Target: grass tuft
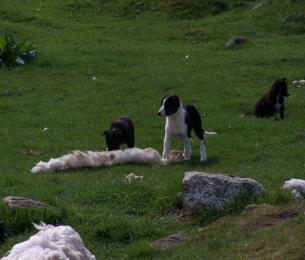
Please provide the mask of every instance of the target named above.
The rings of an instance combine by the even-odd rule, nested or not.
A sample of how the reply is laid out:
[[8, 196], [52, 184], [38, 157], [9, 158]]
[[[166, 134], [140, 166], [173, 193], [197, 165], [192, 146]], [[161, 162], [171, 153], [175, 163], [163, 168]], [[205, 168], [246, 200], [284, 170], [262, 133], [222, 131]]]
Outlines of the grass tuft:
[[144, 221], [146, 222], [140, 221], [135, 221], [131, 218], [127, 218], [117, 217], [113, 219], [112, 218], [112, 222], [103, 224], [97, 227], [95, 234], [97, 239], [109, 243], [122, 243], [124, 244], [134, 242], [141, 239], [145, 239], [154, 238], [160, 236], [161, 232], [154, 226], [152, 222]]
[[139, 241], [132, 244], [128, 250], [127, 253], [128, 258], [133, 259], [150, 259], [156, 257], [158, 254], [157, 250], [153, 248], [151, 242], [150, 242], [146, 240], [141, 240], [143, 241]]
[[13, 209], [13, 210], [4, 205], [0, 205], [0, 212], [1, 220], [4, 224], [5, 228], [5, 232], [7, 236], [17, 235], [26, 231], [33, 230], [33, 223], [40, 223], [41, 221], [50, 224], [58, 225], [63, 223], [66, 217], [65, 211], [60, 210], [51, 208], [44, 208], [26, 209], [28, 208]]

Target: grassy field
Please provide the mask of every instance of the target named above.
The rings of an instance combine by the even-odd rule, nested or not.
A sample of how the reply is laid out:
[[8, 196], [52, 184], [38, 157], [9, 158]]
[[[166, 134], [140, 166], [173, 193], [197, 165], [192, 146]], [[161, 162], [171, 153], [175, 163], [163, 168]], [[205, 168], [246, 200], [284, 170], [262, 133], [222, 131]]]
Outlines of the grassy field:
[[[304, 37], [302, 1], [269, 1], [256, 11], [252, 10], [253, 2], [245, 1], [238, 7], [228, 6], [227, 11], [217, 15], [206, 15], [199, 19], [179, 19], [161, 7], [152, 13], [154, 5], [139, 9], [136, 1], [122, 1], [124, 8], [120, 9], [120, 1], [76, 1], [0, 0], [0, 34], [11, 33], [20, 41], [31, 41], [40, 53], [31, 64], [9, 70], [0, 69], [0, 157], [1, 171], [0, 192], [1, 198], [9, 195], [30, 197], [58, 207], [59, 211], [10, 211], [0, 204], [0, 219], [7, 224], [7, 240], [0, 245], [0, 255], [35, 232], [30, 222], [42, 220], [51, 223], [70, 225], [79, 232], [89, 250], [99, 259], [144, 258], [248, 259], [253, 258], [270, 259], [274, 257], [282, 259], [300, 259], [305, 256], [303, 231], [305, 223], [303, 215], [270, 227], [254, 229], [245, 228], [251, 217], [241, 216], [237, 209], [213, 223], [201, 215], [187, 220], [174, 216], [177, 194], [181, 191], [184, 172], [191, 170], [228, 173], [256, 179], [268, 190], [260, 202], [273, 204], [268, 214], [291, 208], [304, 207], [303, 202], [296, 203], [280, 189], [286, 178], [305, 178], [305, 124], [304, 115], [305, 109], [304, 88], [289, 87], [290, 96], [286, 101], [285, 121], [241, 117], [269, 87], [274, 79], [285, 77], [290, 81], [304, 78]], [[207, 139], [208, 161], [204, 163], [199, 162], [199, 147], [195, 137], [192, 161], [166, 167], [129, 165], [110, 168], [90, 169], [49, 174], [31, 174], [30, 170], [37, 161], [63, 155], [72, 150], [105, 150], [105, 144], [102, 133], [120, 114], [130, 116], [135, 123], [136, 147], [152, 147], [162, 152], [164, 121], [156, 115], [162, 95], [176, 94], [181, 96], [182, 102], [195, 104], [203, 116], [203, 128], [219, 132], [218, 136]], [[159, 252], [151, 248], [150, 242], [182, 230], [188, 232], [193, 239], [180, 247], [166, 252]], [[225, 49], [225, 43], [228, 38], [237, 35], [247, 36], [248, 43], [233, 50]], [[127, 184], [124, 177], [131, 172], [145, 176], [143, 180]], [[255, 211], [253, 218], [261, 218], [261, 213]], [[182, 144], [177, 142], [173, 148], [182, 149]], [[3, 95], [8, 89], [13, 95]]]

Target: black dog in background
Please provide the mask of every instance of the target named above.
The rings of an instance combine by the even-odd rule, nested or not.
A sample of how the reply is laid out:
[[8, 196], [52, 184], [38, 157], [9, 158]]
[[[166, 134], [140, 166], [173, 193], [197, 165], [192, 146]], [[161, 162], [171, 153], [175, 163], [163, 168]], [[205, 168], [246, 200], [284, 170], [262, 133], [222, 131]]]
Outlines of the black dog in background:
[[280, 114], [280, 118], [284, 121], [284, 97], [288, 97], [289, 96], [286, 79], [282, 79], [278, 79], [274, 81], [270, 89], [267, 94], [260, 98], [256, 103], [253, 109], [253, 114], [258, 117], [269, 117], [274, 116], [278, 113]]
[[119, 117], [116, 121], [111, 124], [110, 129], [105, 131], [103, 134], [105, 137], [108, 151], [116, 150], [120, 149], [120, 145], [122, 144], [126, 144], [130, 148], [134, 147], [135, 140], [134, 131], [134, 127], [132, 121], [127, 117], [121, 116], [123, 117]]
[[5, 227], [4, 223], [0, 222], [0, 242], [3, 242], [5, 239]]

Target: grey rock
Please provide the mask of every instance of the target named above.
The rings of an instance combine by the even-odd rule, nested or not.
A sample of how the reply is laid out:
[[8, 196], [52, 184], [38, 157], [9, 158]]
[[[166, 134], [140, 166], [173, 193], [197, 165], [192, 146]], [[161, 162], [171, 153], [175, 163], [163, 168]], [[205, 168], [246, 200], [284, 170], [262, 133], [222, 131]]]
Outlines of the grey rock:
[[33, 200], [28, 198], [19, 197], [9, 196], [8, 196], [3, 199], [3, 202], [8, 205], [8, 207], [12, 209], [19, 208], [35, 208], [48, 207], [48, 205], [42, 202]]
[[153, 247], [157, 248], [155, 249], [164, 250], [169, 249], [178, 245], [182, 243], [188, 239], [188, 237], [183, 233], [177, 233], [179, 234], [174, 234], [164, 238], [162, 238], [153, 242]]
[[239, 45], [244, 44], [247, 42], [247, 38], [245, 37], [239, 36], [241, 37], [233, 37], [228, 40], [226, 44], [226, 47], [229, 48], [233, 48]]
[[264, 190], [263, 186], [255, 180], [248, 178], [242, 178], [234, 176], [221, 174], [216, 174], [197, 172], [186, 172], [183, 181], [183, 190], [182, 199], [184, 208], [191, 211], [205, 210], [222, 212], [227, 207], [240, 200], [248, 199], [252, 196], [258, 196], [262, 194]]

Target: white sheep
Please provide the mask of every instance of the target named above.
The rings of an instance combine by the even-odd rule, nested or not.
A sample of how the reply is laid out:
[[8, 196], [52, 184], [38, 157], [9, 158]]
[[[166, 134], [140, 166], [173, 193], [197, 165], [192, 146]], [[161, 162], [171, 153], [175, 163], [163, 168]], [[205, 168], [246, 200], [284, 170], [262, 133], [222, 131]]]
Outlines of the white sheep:
[[69, 226], [59, 226], [47, 225], [42, 223], [38, 225], [34, 224], [35, 228], [40, 231], [34, 235], [28, 240], [15, 245], [7, 254], [5, 257], [1, 258], [3, 260], [73, 260], [96, 260], [95, 256], [90, 253], [86, 248], [83, 243], [78, 233]]

